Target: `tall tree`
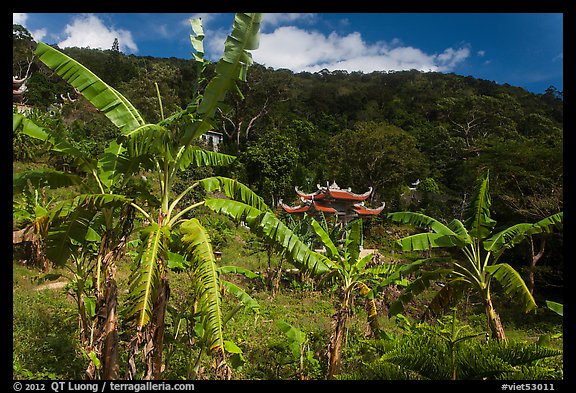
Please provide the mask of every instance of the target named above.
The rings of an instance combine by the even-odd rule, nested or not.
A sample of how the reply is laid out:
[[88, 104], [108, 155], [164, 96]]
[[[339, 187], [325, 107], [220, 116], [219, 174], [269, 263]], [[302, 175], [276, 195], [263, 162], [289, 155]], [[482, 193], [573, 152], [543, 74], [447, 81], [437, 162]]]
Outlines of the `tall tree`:
[[354, 129], [341, 132], [331, 139], [331, 173], [338, 184], [345, 184], [355, 189], [366, 190], [370, 187], [374, 188], [372, 198], [394, 202], [398, 199], [402, 185], [413, 183], [417, 178], [426, 178], [427, 172], [425, 161], [416, 147], [416, 140], [405, 131], [395, 126], [380, 122], [360, 122], [355, 125]]

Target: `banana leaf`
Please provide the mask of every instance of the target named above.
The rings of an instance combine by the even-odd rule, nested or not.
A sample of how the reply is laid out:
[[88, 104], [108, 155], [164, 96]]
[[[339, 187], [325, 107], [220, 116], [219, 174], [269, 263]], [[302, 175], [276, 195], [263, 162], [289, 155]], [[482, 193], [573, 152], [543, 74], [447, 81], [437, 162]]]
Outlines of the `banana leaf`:
[[35, 53], [41, 61], [54, 71], [67, 82], [75, 88], [93, 105], [103, 113], [124, 133], [126, 133], [136, 128], [145, 124], [145, 122], [134, 106], [122, 95], [103, 81], [84, 66], [68, 56], [54, 48], [42, 42], [39, 42], [35, 51]]
[[138, 267], [134, 269], [130, 277], [130, 286], [128, 296], [128, 308], [126, 314], [126, 319], [133, 322], [136, 327], [140, 329], [147, 325], [150, 321], [153, 306], [157, 290], [160, 285], [160, 280], [162, 273], [162, 265], [161, 261], [167, 258], [165, 246], [164, 242], [167, 236], [167, 228], [163, 228], [152, 222], [143, 232], [143, 247], [138, 260]]
[[81, 180], [80, 176], [51, 169], [40, 169], [38, 170], [31, 170], [21, 173], [13, 175], [13, 193], [22, 193], [29, 183], [34, 187], [38, 189], [44, 187], [57, 188], [80, 184]]
[[221, 304], [220, 281], [219, 274], [209, 236], [205, 229], [195, 217], [184, 222], [180, 227], [180, 231], [182, 235], [181, 241], [186, 247], [186, 254], [191, 263], [191, 268], [193, 273], [195, 290], [202, 322], [210, 350], [215, 351], [223, 351], [223, 318]]
[[481, 181], [474, 197], [472, 198], [465, 211], [467, 218], [464, 223], [471, 237], [479, 240], [487, 238], [491, 234], [496, 222], [490, 216], [491, 199], [489, 193], [489, 172], [487, 172], [485, 177]]
[[210, 177], [200, 180], [199, 183], [207, 192], [212, 193], [220, 191], [224, 193], [228, 198], [242, 202], [261, 211], [271, 211], [264, 201], [264, 199], [255, 193], [246, 186], [236, 180], [220, 176], [215, 177]]
[[332, 240], [328, 234], [316, 220], [312, 217], [311, 224], [313, 229], [316, 234], [321, 240], [326, 249], [326, 256], [334, 261], [340, 261], [340, 255], [337, 249]]
[[213, 198], [205, 200], [205, 206], [218, 213], [226, 215], [238, 222], [245, 221], [252, 232], [269, 240], [277, 247], [285, 251], [289, 260], [298, 268], [313, 275], [321, 275], [330, 271], [329, 266], [333, 266], [333, 262], [325, 256], [317, 253], [312, 250], [303, 242], [284, 224], [272, 213], [268, 211], [264, 212], [254, 207], [238, 201]]
[[511, 266], [505, 263], [500, 263], [494, 265], [486, 266], [486, 271], [500, 283], [505, 293], [514, 299], [518, 299], [521, 303], [525, 312], [529, 312], [537, 307], [535, 300], [518, 272]]
[[196, 146], [188, 146], [183, 153], [179, 163], [180, 169], [184, 170], [191, 165], [195, 167], [218, 166], [225, 166], [230, 164], [237, 159], [235, 156], [225, 154], [201, 149]]
[[492, 251], [497, 259], [506, 249], [512, 248], [531, 235], [543, 233], [549, 233], [555, 230], [562, 230], [563, 220], [563, 212], [559, 212], [543, 219], [533, 224], [523, 223], [512, 226], [492, 236], [483, 242], [484, 248], [488, 251]]
[[[198, 109], [199, 113], [208, 117], [212, 117], [221, 101], [225, 98], [226, 92], [235, 86], [235, 80], [241, 80], [245, 82], [247, 67], [253, 63], [252, 56], [248, 51], [257, 49], [259, 44], [259, 32], [262, 14], [255, 13], [237, 13], [234, 20], [231, 33], [227, 38], [225, 42], [225, 48], [223, 56], [216, 65], [216, 75], [209, 83], [205, 90]], [[193, 137], [194, 138], [202, 134], [198, 134]]]

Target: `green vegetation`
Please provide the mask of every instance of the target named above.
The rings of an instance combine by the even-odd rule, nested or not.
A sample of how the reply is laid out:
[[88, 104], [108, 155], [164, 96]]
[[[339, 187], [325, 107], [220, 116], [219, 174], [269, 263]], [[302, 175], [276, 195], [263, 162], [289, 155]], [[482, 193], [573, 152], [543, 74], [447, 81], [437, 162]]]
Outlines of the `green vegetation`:
[[[191, 20], [193, 60], [143, 58], [123, 55], [116, 40], [108, 51], [74, 48], [61, 50], [36, 42], [23, 27], [14, 25], [14, 75], [27, 76], [26, 112], [13, 114], [13, 378], [18, 379], [445, 379], [563, 379], [563, 213], [562, 98], [552, 86], [543, 96], [469, 77], [412, 71], [368, 74], [336, 72], [302, 73], [267, 69], [252, 62], [250, 50], [257, 50], [260, 14], [237, 14], [221, 60], [214, 64], [204, 59], [202, 21]], [[387, 213], [342, 227], [334, 217], [286, 216], [277, 206], [280, 199], [293, 200], [295, 185], [306, 192], [333, 180], [360, 193], [372, 188], [370, 207], [386, 202]], [[221, 131], [225, 137], [216, 152], [200, 138], [209, 130]], [[371, 247], [375, 253], [361, 256], [362, 248]]]

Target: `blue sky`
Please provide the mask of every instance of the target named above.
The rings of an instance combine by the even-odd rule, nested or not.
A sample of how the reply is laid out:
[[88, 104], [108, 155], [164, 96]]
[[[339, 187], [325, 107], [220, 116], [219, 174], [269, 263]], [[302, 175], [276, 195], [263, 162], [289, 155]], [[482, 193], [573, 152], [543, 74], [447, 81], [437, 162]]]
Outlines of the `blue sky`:
[[[551, 84], [563, 92], [563, 14], [559, 13], [270, 13], [264, 15], [259, 49], [253, 52], [255, 62], [275, 69], [284, 68], [297, 72], [304, 71], [314, 72], [324, 69], [368, 72], [413, 69], [453, 73], [518, 86], [535, 93], [543, 93]], [[115, 38], [119, 39], [121, 51], [128, 54], [147, 56], [191, 59], [190, 29], [189, 18], [201, 17], [204, 25], [206, 57], [216, 61], [221, 55], [224, 41], [231, 28], [234, 14], [227, 13], [190, 14], [180, 13], [13, 13], [13, 22], [25, 26], [37, 40], [63, 47], [72, 46], [110, 49]]]

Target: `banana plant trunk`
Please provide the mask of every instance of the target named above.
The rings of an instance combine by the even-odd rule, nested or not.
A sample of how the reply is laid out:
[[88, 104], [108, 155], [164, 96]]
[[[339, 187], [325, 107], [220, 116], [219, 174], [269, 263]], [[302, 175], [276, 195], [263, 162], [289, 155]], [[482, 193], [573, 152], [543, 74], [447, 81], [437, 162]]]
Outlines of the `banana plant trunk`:
[[133, 227], [134, 209], [129, 206], [122, 214], [122, 231], [120, 236], [115, 244], [111, 241], [113, 231], [107, 231], [102, 238], [102, 248], [101, 253], [104, 254], [102, 261], [104, 276], [105, 278], [103, 295], [100, 296], [96, 330], [99, 335], [97, 342], [98, 347], [96, 352], [99, 354], [102, 367], [102, 378], [105, 380], [114, 380], [118, 379], [119, 367], [119, 358], [118, 347], [119, 343], [118, 326], [118, 294], [116, 278], [116, 262], [120, 260], [124, 254], [127, 242]]
[[487, 319], [488, 326], [491, 332], [491, 337], [499, 341], [505, 341], [506, 339], [504, 329], [499, 316], [495, 311], [492, 302], [490, 295], [488, 294], [485, 298], [483, 302], [485, 312]]
[[163, 277], [158, 291], [158, 295], [154, 303], [150, 322], [146, 327], [143, 355], [143, 359], [146, 369], [144, 375], [144, 380], [156, 380], [160, 379], [163, 368], [163, 347], [165, 327], [165, 319], [167, 306], [170, 293], [169, 283], [167, 278]]
[[118, 379], [119, 364], [118, 343], [118, 324], [117, 301], [117, 286], [115, 278], [116, 270], [115, 266], [111, 266], [108, 280], [106, 281], [105, 292], [105, 302], [106, 317], [103, 324], [102, 338], [103, 338], [101, 351], [102, 357], [102, 364], [103, 374], [102, 376], [104, 380], [114, 380]]
[[344, 299], [343, 299], [339, 310], [332, 316], [332, 330], [333, 330], [328, 347], [328, 354], [327, 352], [328, 362], [327, 379], [333, 379], [334, 375], [338, 373], [341, 365], [341, 352], [348, 325], [348, 321], [350, 317], [349, 303], [350, 295], [349, 291], [344, 291]]

